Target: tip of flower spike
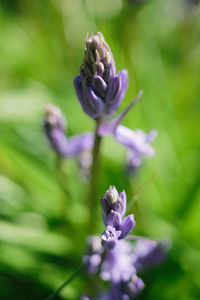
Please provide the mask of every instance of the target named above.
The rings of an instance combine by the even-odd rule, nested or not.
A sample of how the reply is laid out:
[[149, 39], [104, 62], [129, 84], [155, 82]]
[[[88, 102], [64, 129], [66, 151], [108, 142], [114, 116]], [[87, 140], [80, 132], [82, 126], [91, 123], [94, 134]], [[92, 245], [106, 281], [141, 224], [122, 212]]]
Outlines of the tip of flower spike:
[[49, 103], [49, 104], [46, 105], [45, 110], [46, 120], [49, 125], [54, 128], [58, 126], [64, 129], [66, 128], [67, 124], [66, 120], [63, 115], [59, 107], [55, 106], [54, 105]]
[[56, 106], [52, 105], [54, 104], [48, 103], [45, 108], [45, 111], [47, 115], [51, 115], [51, 114], [55, 115], [59, 115], [61, 114], [61, 110]]
[[110, 185], [108, 192], [107, 190], [106, 195], [107, 201], [111, 203], [112, 204], [116, 203], [118, 199], [118, 193], [114, 185], [113, 187], [111, 186]]

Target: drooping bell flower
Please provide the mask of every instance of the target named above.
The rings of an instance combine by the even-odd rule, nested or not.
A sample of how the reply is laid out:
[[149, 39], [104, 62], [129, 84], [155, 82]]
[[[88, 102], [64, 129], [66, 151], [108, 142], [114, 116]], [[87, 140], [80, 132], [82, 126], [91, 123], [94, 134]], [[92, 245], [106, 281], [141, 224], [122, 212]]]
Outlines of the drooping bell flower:
[[74, 86], [79, 101], [85, 113], [94, 119], [100, 118], [105, 119], [105, 116], [113, 114], [120, 105], [128, 86], [128, 75], [127, 70], [123, 69], [117, 75], [114, 59], [111, 51], [102, 34], [99, 32], [95, 35], [87, 36], [85, 42], [85, 53], [83, 63], [81, 67], [80, 73], [74, 80]]
[[51, 146], [58, 155], [62, 157], [74, 157], [80, 155], [84, 151], [92, 149], [94, 141], [94, 136], [91, 132], [80, 135], [77, 135], [67, 139], [65, 133], [67, 121], [59, 108], [49, 103], [46, 107], [46, 115], [43, 122], [44, 129]]

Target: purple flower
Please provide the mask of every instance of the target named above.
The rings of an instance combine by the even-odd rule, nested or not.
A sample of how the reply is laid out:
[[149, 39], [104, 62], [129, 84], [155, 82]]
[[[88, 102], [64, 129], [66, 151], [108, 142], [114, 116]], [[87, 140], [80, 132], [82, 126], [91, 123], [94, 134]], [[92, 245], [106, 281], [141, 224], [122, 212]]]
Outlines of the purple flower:
[[133, 263], [138, 272], [140, 272], [147, 268], [152, 267], [150, 266], [156, 265], [162, 262], [165, 258], [169, 248], [169, 244], [165, 242], [158, 242], [151, 240], [145, 239], [141, 239], [136, 242], [136, 243], [134, 247], [134, 253], [135, 257]]
[[87, 240], [87, 254], [83, 256], [83, 262], [85, 265], [87, 271], [91, 274], [93, 274], [97, 273], [102, 260], [103, 249], [101, 243], [101, 238], [98, 236], [89, 236]]
[[116, 245], [118, 241], [119, 236], [121, 235], [121, 231], [117, 231], [114, 227], [108, 225], [106, 229], [102, 235], [101, 237], [102, 241], [102, 244], [105, 249], [109, 249], [109, 250], [113, 249]]
[[106, 226], [107, 224], [107, 218], [112, 210], [118, 213], [122, 216], [124, 215], [126, 208], [126, 195], [125, 191], [122, 192], [118, 194], [118, 193], [115, 187], [110, 186], [103, 197], [102, 196], [101, 203], [103, 219]]
[[121, 144], [128, 148], [128, 164], [131, 170], [132, 169], [138, 167], [141, 165], [141, 157], [144, 156], [149, 157], [153, 156], [155, 152], [153, 148], [149, 143], [155, 138], [157, 134], [157, 130], [152, 130], [147, 134], [146, 134], [141, 130], [137, 130], [133, 131], [126, 127], [121, 125], [119, 125], [116, 129], [114, 133], [114, 136], [117, 141]]
[[99, 32], [95, 35], [87, 36], [85, 42], [85, 54], [83, 63], [81, 67], [80, 73], [74, 80], [74, 86], [79, 101], [85, 113], [94, 119], [98, 119], [100, 117], [113, 114], [118, 107], [119, 107], [128, 87], [128, 72], [124, 69], [117, 74], [114, 59], [112, 53], [102, 34]]
[[126, 208], [126, 195], [125, 191], [118, 193], [115, 187], [110, 186], [101, 200], [102, 211], [102, 215], [106, 229], [102, 235], [102, 244], [105, 248], [110, 249], [116, 246], [118, 240], [122, 239], [128, 234], [132, 231], [135, 226], [134, 215], [128, 215], [127, 217], [121, 218], [124, 216]]
[[94, 141], [94, 137], [92, 133], [88, 133], [74, 136], [68, 139], [67, 139], [65, 134], [66, 126], [66, 121], [62, 113], [59, 108], [49, 104], [46, 108], [46, 116], [43, 123], [46, 134], [51, 146], [56, 152], [59, 155], [63, 157], [72, 157], [80, 155], [84, 151], [92, 149]]
[[100, 275], [102, 279], [107, 281], [111, 281], [114, 283], [118, 283], [122, 281], [127, 281], [131, 279], [132, 275], [134, 275], [136, 272], [135, 266], [133, 264], [134, 255], [133, 251], [133, 247], [131, 243], [127, 242], [124, 240], [119, 240], [115, 247], [111, 250], [107, 251], [102, 264], [100, 272]]

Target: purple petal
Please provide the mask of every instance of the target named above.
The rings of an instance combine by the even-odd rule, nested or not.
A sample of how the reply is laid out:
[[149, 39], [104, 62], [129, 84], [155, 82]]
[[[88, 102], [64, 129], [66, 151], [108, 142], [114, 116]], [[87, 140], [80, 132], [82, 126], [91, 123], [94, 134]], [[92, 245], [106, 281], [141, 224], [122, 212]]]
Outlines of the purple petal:
[[104, 104], [102, 99], [95, 94], [91, 87], [87, 87], [86, 85], [86, 91], [84, 99], [88, 106], [90, 110], [94, 117], [95, 118], [97, 118], [102, 112], [104, 108]]
[[112, 209], [106, 219], [107, 224], [105, 225], [109, 225], [116, 228], [120, 225], [121, 221], [121, 215], [117, 212], [113, 210]]
[[121, 234], [121, 231], [115, 231], [117, 230], [113, 227], [108, 225], [105, 230], [101, 237], [102, 241], [102, 246], [105, 248], [110, 250], [114, 248], [118, 242], [118, 239]]
[[80, 75], [78, 75], [78, 76], [74, 78], [74, 85], [76, 93], [76, 94], [81, 105], [85, 113], [89, 115], [90, 117], [95, 118], [95, 114], [92, 113], [88, 107], [84, 99], [83, 92], [83, 87], [81, 81]]
[[94, 89], [99, 96], [103, 98], [104, 98], [107, 87], [107, 86], [104, 80], [98, 75], [94, 77], [93, 81], [93, 85]]
[[104, 136], [108, 135], [113, 134], [118, 125], [120, 124], [123, 119], [129, 111], [137, 102], [139, 100], [143, 93], [143, 91], [140, 91], [137, 95], [135, 99], [133, 99], [127, 108], [114, 119], [107, 123], [103, 123], [99, 126], [98, 131], [98, 135], [100, 136]]
[[134, 274], [131, 279], [128, 283], [125, 283], [126, 287], [125, 285], [125, 290], [127, 294], [128, 294], [131, 299], [136, 297], [142, 290], [144, 287], [144, 283], [142, 279], [138, 277]]
[[137, 147], [137, 135], [130, 129], [122, 125], [119, 125], [116, 129], [114, 133], [114, 136], [117, 141], [121, 144], [129, 148], [132, 148], [134, 145], [134, 140], [136, 140], [135, 143]]
[[94, 135], [91, 133], [87, 133], [85, 134], [74, 136], [68, 139], [68, 142], [66, 151], [65, 155], [71, 157], [77, 156], [78, 155], [84, 151], [92, 149], [94, 141]]
[[140, 158], [140, 154], [139, 156], [138, 153], [136, 153], [130, 149], [128, 152], [127, 157], [128, 166], [130, 167], [130, 171], [133, 170], [141, 165], [142, 162]]
[[113, 94], [113, 98], [109, 99], [111, 100], [108, 99], [107, 111], [109, 114], [113, 114], [117, 108], [121, 105], [122, 99], [124, 98], [128, 85], [128, 73], [126, 69], [124, 69], [120, 72], [119, 73], [119, 84], [116, 84], [116, 87], [114, 91], [114, 87], [113, 85], [113, 90], [115, 93]]
[[136, 244], [134, 249], [135, 259], [134, 265], [139, 272], [140, 272], [149, 267], [160, 263], [165, 259], [169, 248], [169, 244], [165, 242], [156, 242], [152, 240], [146, 240], [140, 239]]
[[127, 199], [125, 191], [123, 191], [119, 193], [119, 198], [120, 196], [123, 205], [122, 206], [123, 210], [121, 212], [121, 216], [123, 216], [125, 214], [126, 208]]
[[146, 138], [147, 135], [141, 130], [138, 130], [134, 131], [124, 126], [120, 125], [116, 128], [114, 135], [115, 139], [121, 144], [131, 149], [137, 154], [141, 155], [150, 156], [154, 155], [154, 150], [152, 146], [147, 143]]
[[132, 231], [135, 226], [134, 215], [132, 214], [130, 215], [129, 215], [123, 219], [122, 220], [122, 221], [118, 228], [121, 232], [120, 238], [118, 239], [122, 239], [128, 234]]
[[114, 75], [116, 76], [113, 76], [108, 85], [106, 94], [105, 99], [105, 103], [109, 105], [110, 101], [113, 102], [121, 86], [120, 76], [118, 75]]
[[157, 130], [151, 130], [146, 136], [146, 142], [150, 142], [154, 140], [157, 136], [158, 134]]
[[52, 147], [60, 156], [66, 156], [66, 154], [68, 147], [68, 141], [64, 133], [59, 129], [52, 129], [51, 131], [47, 133], [47, 136]]
[[108, 204], [107, 199], [104, 195], [104, 197], [102, 197], [101, 202], [102, 212], [102, 216], [105, 226], [107, 222], [106, 219], [106, 218], [109, 213], [111, 209], [111, 208]]
[[134, 256], [133, 249], [133, 245], [130, 243], [124, 240], [119, 240], [117, 244], [114, 248], [113, 250], [109, 251], [106, 252], [102, 265], [100, 272], [100, 275], [103, 280], [109, 280], [113, 283], [119, 284], [122, 281], [129, 281], [136, 271], [134, 266], [133, 263]]
[[85, 265], [86, 269], [89, 273], [94, 274], [98, 272], [98, 269], [101, 262], [101, 255], [99, 253], [95, 253], [91, 255], [84, 255], [82, 260]]

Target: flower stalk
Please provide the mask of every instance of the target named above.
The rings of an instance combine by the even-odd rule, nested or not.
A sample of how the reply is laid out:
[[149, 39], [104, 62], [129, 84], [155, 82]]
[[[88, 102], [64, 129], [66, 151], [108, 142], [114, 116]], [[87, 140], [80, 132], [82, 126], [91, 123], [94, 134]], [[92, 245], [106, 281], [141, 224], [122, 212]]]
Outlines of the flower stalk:
[[99, 179], [99, 175], [100, 155], [100, 150], [102, 139], [102, 137], [98, 135], [98, 131], [99, 121], [97, 121], [96, 124], [95, 134], [93, 151], [92, 153], [93, 161], [92, 159], [91, 174], [91, 183], [89, 199], [89, 214], [90, 212], [89, 219], [89, 223], [90, 233], [94, 233], [95, 231], [96, 219], [98, 208], [98, 204], [97, 200], [98, 198], [98, 190], [97, 190]]
[[69, 284], [83, 269], [84, 268], [84, 264], [81, 264], [81, 266], [66, 280], [56, 291], [52, 293], [46, 298], [44, 299], [47, 300], [51, 300], [55, 298], [61, 291], [61, 290]]

